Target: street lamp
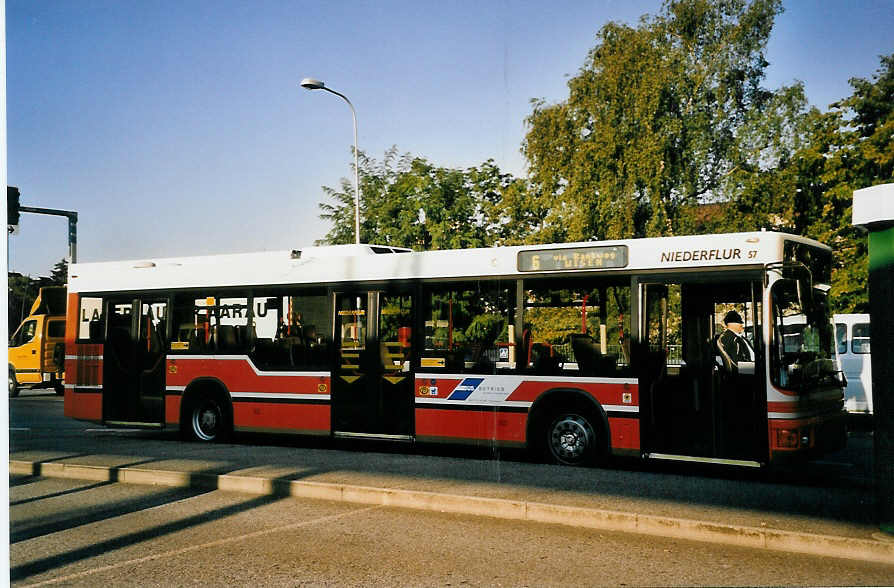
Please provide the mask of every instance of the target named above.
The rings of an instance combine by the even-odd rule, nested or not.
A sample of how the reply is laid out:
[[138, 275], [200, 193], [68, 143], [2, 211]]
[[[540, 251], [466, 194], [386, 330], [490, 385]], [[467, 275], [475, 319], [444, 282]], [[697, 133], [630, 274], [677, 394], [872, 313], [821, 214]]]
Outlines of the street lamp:
[[360, 244], [359, 226], [359, 216], [360, 196], [358, 154], [357, 129], [357, 119], [355, 110], [349, 99], [344, 95], [325, 86], [324, 82], [320, 80], [309, 78], [305, 78], [300, 81], [300, 86], [308, 90], [316, 90], [321, 89], [341, 97], [349, 106], [351, 110], [353, 120], [354, 136], [354, 174], [355, 196], [355, 240], [356, 244]]

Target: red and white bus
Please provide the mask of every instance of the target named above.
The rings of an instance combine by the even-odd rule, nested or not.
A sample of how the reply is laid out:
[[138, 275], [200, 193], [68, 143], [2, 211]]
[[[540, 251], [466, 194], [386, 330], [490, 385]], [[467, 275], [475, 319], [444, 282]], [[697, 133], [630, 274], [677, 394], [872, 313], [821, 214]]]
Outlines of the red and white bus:
[[[241, 431], [526, 447], [562, 464], [591, 463], [611, 455], [755, 466], [837, 450], [846, 442], [843, 383], [835, 358], [835, 343], [827, 301], [831, 256], [829, 247], [805, 238], [770, 232], [744, 233], [423, 252], [371, 245], [346, 245], [277, 252], [76, 264], [70, 268], [66, 345], [65, 415], [111, 426], [174, 428], [197, 441], [217, 441]], [[730, 310], [741, 315], [750, 355], [725, 362], [717, 341]], [[801, 325], [797, 349], [783, 336], [792, 324]]]

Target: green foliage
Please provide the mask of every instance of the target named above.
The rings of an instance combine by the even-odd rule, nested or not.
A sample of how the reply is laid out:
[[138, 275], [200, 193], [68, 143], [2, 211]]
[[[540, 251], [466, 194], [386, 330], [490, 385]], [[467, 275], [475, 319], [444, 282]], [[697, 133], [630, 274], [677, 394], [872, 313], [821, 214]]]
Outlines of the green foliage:
[[535, 101], [523, 149], [530, 163], [532, 191], [546, 200], [537, 204], [548, 211], [541, 231], [547, 239], [586, 240], [668, 235], [684, 231], [693, 221], [682, 212], [708, 200], [723, 198], [727, 178], [743, 159], [742, 133], [772, 105], [775, 95], [759, 86], [767, 63], [762, 55], [780, 4], [775, 0], [757, 0], [747, 3], [742, 0], [683, 0], [666, 4], [661, 15], [643, 18], [637, 28], [610, 22], [599, 31], [596, 44], [579, 73], [569, 81], [569, 99], [554, 106]]
[[810, 165], [801, 170], [800, 186], [811, 191], [815, 205], [810, 210], [806, 233], [832, 246], [835, 252], [831, 298], [835, 312], [868, 312], [868, 265], [866, 236], [851, 224], [853, 190], [894, 181], [894, 54], [880, 57], [881, 64], [872, 81], [858, 78], [849, 81], [855, 92], [849, 97], [832, 105], [829, 112], [817, 117], [810, 146], [803, 151], [803, 157]]
[[38, 294], [38, 282], [29, 277], [11, 273], [8, 277], [8, 335], [12, 334], [22, 321], [28, 314], [32, 305]]
[[501, 315], [492, 313], [484, 313], [475, 315], [465, 333], [467, 340], [478, 343], [494, 343], [506, 328], [506, 320]]
[[[579, 307], [546, 307], [542, 308], [528, 308], [525, 313], [525, 318], [537, 342], [546, 342], [554, 345], [567, 343], [571, 334], [581, 332], [581, 311]], [[598, 331], [598, 315], [589, 317], [588, 326], [593, 330]]]
[[[462, 170], [437, 167], [422, 158], [405, 154], [400, 157], [393, 147], [380, 164], [362, 153], [360, 157], [361, 197], [361, 242], [407, 247], [419, 250], [466, 248], [490, 246], [509, 237], [507, 225], [512, 219], [513, 213], [505, 213], [504, 196], [513, 199], [523, 190], [523, 183], [500, 171], [490, 160], [477, 167]], [[353, 243], [353, 185], [343, 178], [340, 192], [327, 186], [322, 189], [335, 203], [323, 203], [321, 217], [332, 222], [332, 228], [321, 244]]]
[[53, 266], [50, 279], [54, 285], [66, 285], [68, 277], [68, 261], [63, 258]]

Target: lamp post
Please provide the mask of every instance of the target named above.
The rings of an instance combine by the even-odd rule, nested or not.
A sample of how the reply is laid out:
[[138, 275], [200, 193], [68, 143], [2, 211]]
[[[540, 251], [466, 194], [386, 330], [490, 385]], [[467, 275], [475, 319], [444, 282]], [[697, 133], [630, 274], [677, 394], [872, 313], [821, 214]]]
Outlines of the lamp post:
[[355, 197], [355, 243], [360, 245], [360, 237], [359, 232], [360, 228], [359, 221], [360, 192], [359, 181], [358, 147], [357, 136], [357, 119], [355, 110], [349, 99], [344, 95], [325, 86], [324, 82], [320, 80], [309, 78], [305, 78], [300, 81], [300, 86], [308, 90], [316, 90], [321, 89], [341, 97], [349, 106], [351, 110], [353, 120], [354, 136], [354, 175]]

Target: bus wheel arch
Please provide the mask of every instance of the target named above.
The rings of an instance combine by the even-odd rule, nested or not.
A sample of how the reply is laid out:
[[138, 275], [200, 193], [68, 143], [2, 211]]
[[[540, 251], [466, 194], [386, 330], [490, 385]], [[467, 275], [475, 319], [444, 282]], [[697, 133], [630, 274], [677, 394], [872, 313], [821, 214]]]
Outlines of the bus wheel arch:
[[538, 456], [554, 463], [577, 466], [600, 464], [604, 462], [611, 452], [608, 422], [603, 408], [592, 396], [579, 389], [555, 389], [544, 393], [532, 406], [529, 416], [527, 430], [528, 447]]
[[181, 399], [180, 412], [180, 426], [181, 436], [186, 440], [202, 442], [221, 442], [228, 439], [233, 429], [233, 413], [231, 397], [225, 387], [218, 379], [206, 378], [193, 381], [184, 391]]

